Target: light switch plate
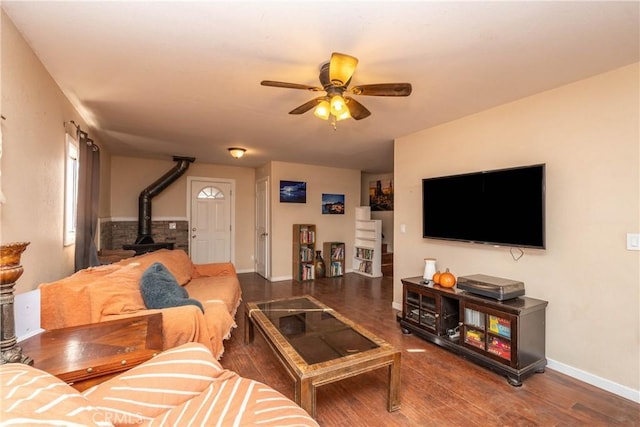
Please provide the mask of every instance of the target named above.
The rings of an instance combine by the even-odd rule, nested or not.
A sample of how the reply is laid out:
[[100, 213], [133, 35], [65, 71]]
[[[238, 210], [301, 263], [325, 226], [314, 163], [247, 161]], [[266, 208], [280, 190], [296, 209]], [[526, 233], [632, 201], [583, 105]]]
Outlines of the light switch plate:
[[627, 233], [627, 250], [640, 250], [640, 233]]

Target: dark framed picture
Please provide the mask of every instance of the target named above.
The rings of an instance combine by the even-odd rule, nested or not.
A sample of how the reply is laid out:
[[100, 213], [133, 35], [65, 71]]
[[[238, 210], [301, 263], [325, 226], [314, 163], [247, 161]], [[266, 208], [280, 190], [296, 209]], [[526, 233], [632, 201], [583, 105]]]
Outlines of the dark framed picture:
[[322, 214], [344, 214], [345, 210], [345, 198], [344, 194], [326, 194], [322, 193]]
[[280, 203], [306, 203], [306, 182], [290, 181], [280, 180]]
[[369, 185], [369, 203], [372, 211], [393, 211], [394, 198], [392, 180], [387, 179], [385, 180], [381, 180], [371, 181]]

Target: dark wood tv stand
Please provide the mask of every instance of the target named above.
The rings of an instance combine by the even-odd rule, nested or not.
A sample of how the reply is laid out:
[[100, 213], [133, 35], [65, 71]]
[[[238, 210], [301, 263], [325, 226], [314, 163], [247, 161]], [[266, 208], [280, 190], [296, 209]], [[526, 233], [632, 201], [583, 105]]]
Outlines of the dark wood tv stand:
[[533, 373], [544, 371], [546, 365], [545, 350], [545, 313], [548, 302], [524, 296], [503, 301], [478, 296], [455, 288], [444, 288], [437, 285], [423, 283], [422, 277], [403, 278], [403, 307], [400, 322], [403, 333], [414, 333], [424, 339], [459, 354], [472, 361], [507, 377], [511, 385], [520, 386], [524, 377]]

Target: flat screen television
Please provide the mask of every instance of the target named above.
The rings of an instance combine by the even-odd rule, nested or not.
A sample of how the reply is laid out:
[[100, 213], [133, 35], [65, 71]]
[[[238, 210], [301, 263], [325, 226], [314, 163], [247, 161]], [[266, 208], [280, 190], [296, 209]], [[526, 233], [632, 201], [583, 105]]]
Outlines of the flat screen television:
[[545, 163], [511, 168], [428, 178], [422, 179], [423, 238], [463, 241], [501, 246], [529, 248], [545, 248]]

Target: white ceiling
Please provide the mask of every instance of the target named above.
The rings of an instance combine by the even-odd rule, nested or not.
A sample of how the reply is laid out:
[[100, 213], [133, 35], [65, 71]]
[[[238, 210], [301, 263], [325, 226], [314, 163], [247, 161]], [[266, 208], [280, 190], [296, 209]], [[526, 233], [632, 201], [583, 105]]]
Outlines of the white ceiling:
[[[639, 2], [556, 2], [334, 1], [326, 0], [289, 2], [261, 1], [140, 2], [84, 1], [54, 2], [32, 1], [2, 1], [2, 6], [61, 88], [89, 124], [89, 134], [107, 146], [113, 154], [171, 159], [171, 155], [195, 156], [196, 161], [257, 167], [271, 160], [354, 168], [376, 173], [393, 171], [393, 139], [577, 80], [639, 61]], [[410, 81], [414, 91], [408, 98], [356, 97], [373, 114], [367, 119], [340, 121], [337, 129], [308, 113], [290, 116], [287, 112], [318, 95], [302, 90], [262, 87], [260, 80], [274, 80], [318, 86], [318, 70], [334, 51], [356, 56], [360, 61], [351, 85]], [[226, 149], [232, 146], [246, 147], [247, 155], [240, 160], [231, 159]]]

